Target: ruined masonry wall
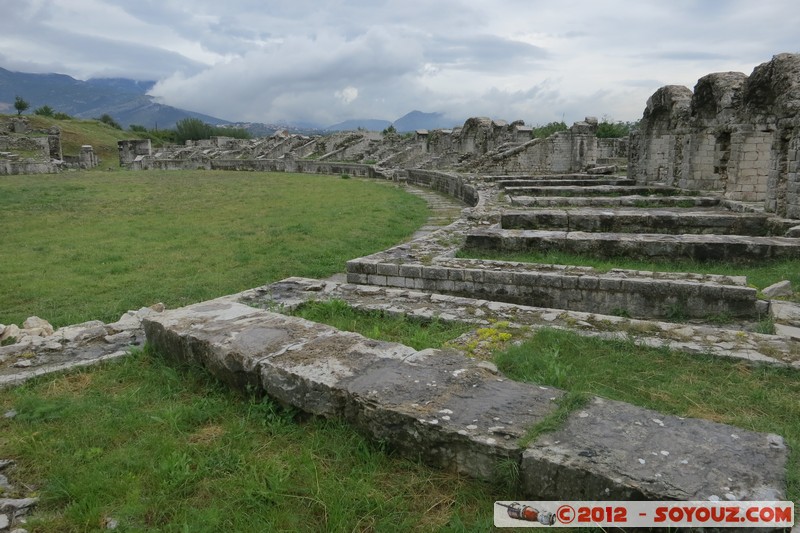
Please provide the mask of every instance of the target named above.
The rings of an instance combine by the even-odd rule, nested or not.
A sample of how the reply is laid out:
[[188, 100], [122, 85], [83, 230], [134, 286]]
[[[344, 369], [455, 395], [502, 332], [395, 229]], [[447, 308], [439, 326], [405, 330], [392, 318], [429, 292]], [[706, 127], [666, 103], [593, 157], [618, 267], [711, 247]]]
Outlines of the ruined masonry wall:
[[461, 177], [441, 172], [421, 170], [407, 170], [407, 182], [416, 185], [420, 185], [443, 193], [458, 199], [471, 206], [476, 206], [479, 200], [479, 195], [477, 189], [472, 185], [468, 183]]
[[766, 63], [757, 66], [749, 77], [739, 73], [719, 73], [707, 75], [699, 80], [693, 92], [684, 87], [666, 86], [655, 92], [648, 100], [638, 132], [631, 139], [631, 155], [628, 175], [643, 184], [659, 182], [688, 189], [716, 192], [731, 200], [762, 204], [766, 210], [782, 217], [800, 217], [800, 179], [797, 172], [800, 129], [800, 54], [779, 54]]

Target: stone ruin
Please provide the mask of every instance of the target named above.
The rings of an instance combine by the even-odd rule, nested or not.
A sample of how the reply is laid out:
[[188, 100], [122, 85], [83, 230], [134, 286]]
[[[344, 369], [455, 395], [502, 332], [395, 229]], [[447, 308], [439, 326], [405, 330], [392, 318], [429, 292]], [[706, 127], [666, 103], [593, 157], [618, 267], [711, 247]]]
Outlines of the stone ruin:
[[779, 54], [768, 62], [756, 67], [750, 76], [735, 72], [709, 74], [698, 81], [693, 91], [681, 86], [667, 86], [660, 89], [648, 99], [638, 133], [632, 137], [629, 175], [639, 183], [661, 183], [691, 190], [714, 191], [729, 199], [762, 204], [766, 211], [786, 218], [800, 218], [800, 178], [798, 174], [800, 139], [800, 54]]
[[0, 175], [39, 174], [53, 174], [65, 169], [87, 169], [96, 167], [99, 163], [91, 145], [83, 145], [77, 156], [63, 155], [62, 150], [60, 129], [55, 126], [46, 130], [40, 130], [32, 129], [27, 118], [23, 117], [13, 117], [6, 123], [0, 123]]
[[[628, 140], [598, 140], [595, 135], [596, 121], [590, 118], [546, 139], [533, 139], [523, 124], [472, 118], [455, 130], [420, 131], [409, 138], [353, 132], [318, 139], [284, 134], [248, 141], [220, 138], [154, 152], [148, 142], [120, 142], [121, 163], [131, 168], [202, 168], [347, 173], [394, 181], [417, 194], [423, 190], [444, 193], [460, 214], [454, 222], [428, 230], [411, 241], [347, 262], [345, 279], [317, 280], [294, 278], [175, 310], [147, 309], [128, 313], [116, 324], [89, 323], [1, 347], [0, 384], [20, 381], [66, 364], [53, 354], [90, 354], [77, 362], [120, 356], [120, 343], [148, 341], [165, 354], [202, 365], [232, 387], [260, 391], [309, 414], [344, 418], [366, 434], [427, 463], [482, 479], [493, 478], [500, 463], [513, 463], [520, 473], [519, 498], [550, 500], [785, 500], [787, 449], [781, 437], [697, 419], [685, 419], [598, 397], [568, 416], [562, 428], [525, 443], [519, 438], [553, 412], [565, 391], [510, 381], [473, 351], [482, 341], [474, 330], [458, 339], [450, 349], [417, 351], [398, 344], [375, 341], [273, 311], [293, 309], [307, 301], [337, 298], [356, 308], [428, 319], [455, 320], [486, 328], [503, 321], [520, 339], [542, 328], [564, 329], [583, 335], [734, 359], [748, 365], [769, 365], [800, 371], [800, 306], [788, 282], [757, 290], [743, 276], [625, 270], [460, 258], [459, 250], [564, 251], [600, 256], [738, 262], [800, 257], [800, 220], [797, 212], [800, 55], [780, 54], [751, 74], [712, 74], [701, 79], [693, 91], [668, 85], [649, 98], [639, 130]], [[759, 320], [772, 320], [775, 331], [759, 332]], [[34, 350], [36, 357], [16, 360], [21, 350]]]
[[577, 122], [567, 131], [558, 133], [546, 139], [532, 138], [532, 129], [519, 120], [511, 124], [486, 118], [471, 118], [461, 127], [450, 130], [419, 130], [412, 135], [382, 134], [375, 132], [344, 132], [312, 137], [278, 132], [269, 137], [246, 140], [219, 137], [198, 141], [187, 141], [184, 146], [169, 146], [153, 151], [149, 141], [127, 140], [119, 142], [120, 165], [133, 170], [164, 169], [249, 170], [330, 173], [330, 164], [350, 165], [351, 174], [367, 175], [362, 166], [381, 168], [449, 169], [461, 172], [502, 173], [536, 172], [578, 172], [587, 170], [598, 173], [613, 173], [626, 166], [627, 139], [600, 139], [596, 138], [597, 120], [589, 116], [585, 121]]

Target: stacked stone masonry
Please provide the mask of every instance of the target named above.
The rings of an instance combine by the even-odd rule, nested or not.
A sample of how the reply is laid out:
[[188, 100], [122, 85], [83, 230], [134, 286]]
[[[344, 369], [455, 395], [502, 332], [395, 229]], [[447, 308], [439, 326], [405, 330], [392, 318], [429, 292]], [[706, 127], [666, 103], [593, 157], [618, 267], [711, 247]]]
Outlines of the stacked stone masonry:
[[445, 169], [490, 174], [529, 172], [578, 172], [596, 167], [599, 162], [624, 164], [628, 145], [628, 139], [596, 139], [597, 120], [589, 116], [585, 121], [577, 122], [567, 131], [557, 133], [545, 139], [533, 139], [531, 128], [526, 128], [521, 121], [510, 124], [485, 118], [470, 118], [462, 126], [450, 130], [420, 131], [410, 138], [402, 138], [394, 134], [380, 134], [373, 132], [343, 132], [326, 136], [310, 137], [279, 132], [268, 138], [243, 140], [220, 137], [164, 148], [154, 152], [147, 141], [127, 140], [119, 142], [120, 165], [134, 170], [157, 169], [216, 169], [298, 171], [331, 161], [342, 163], [375, 165], [379, 168], [441, 170]]
[[32, 129], [26, 117], [12, 117], [8, 123], [0, 123], [0, 175], [49, 174], [53, 174], [65, 169], [87, 169], [96, 167], [99, 162], [91, 145], [83, 145], [77, 155], [66, 155], [62, 154], [61, 131], [57, 126], [47, 129]]
[[694, 190], [715, 191], [730, 199], [762, 204], [768, 211], [787, 218], [800, 218], [800, 183], [797, 171], [800, 140], [800, 54], [778, 54], [770, 61], [756, 67], [750, 76], [732, 72], [710, 74], [697, 81], [694, 91], [678, 86], [665, 86], [649, 98], [637, 135], [632, 136], [628, 174], [641, 183], [664, 183]]

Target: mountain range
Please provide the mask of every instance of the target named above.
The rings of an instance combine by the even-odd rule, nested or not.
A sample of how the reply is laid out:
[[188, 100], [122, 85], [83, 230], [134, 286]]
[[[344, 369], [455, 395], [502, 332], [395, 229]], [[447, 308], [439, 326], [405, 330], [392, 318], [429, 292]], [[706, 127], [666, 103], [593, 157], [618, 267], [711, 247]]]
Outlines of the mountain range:
[[95, 118], [108, 114], [125, 129], [133, 124], [151, 128], [172, 129], [179, 120], [192, 117], [213, 125], [229, 125], [246, 129], [254, 136], [269, 135], [279, 130], [287, 130], [293, 133], [322, 134], [328, 131], [344, 131], [362, 129], [379, 132], [391, 126], [401, 133], [424, 129], [449, 128], [461, 123], [447, 118], [441, 113], [426, 113], [415, 110], [394, 121], [379, 119], [355, 119], [328, 126], [305, 123], [282, 122], [275, 124], [249, 123], [236, 123], [223, 119], [158, 103], [148, 92], [155, 85], [155, 81], [140, 81], [123, 78], [100, 78], [83, 81], [61, 74], [38, 74], [15, 72], [0, 68], [0, 113], [15, 113], [13, 102], [18, 95], [30, 104], [29, 112], [46, 104], [54, 110], [79, 118]]
[[207, 123], [215, 125], [228, 124], [226, 120], [157, 103], [154, 98], [145, 94], [156, 82], [142, 82], [121, 78], [91, 79], [86, 81], [78, 80], [64, 74], [35, 74], [15, 72], [0, 68], [0, 112], [14, 113], [13, 102], [18, 95], [30, 104], [30, 111], [47, 104], [55, 110], [79, 118], [95, 118], [107, 113], [125, 128], [134, 123], [149, 128], [172, 128], [178, 120], [190, 117], [198, 118]]
[[363, 129], [374, 131], [381, 131], [393, 125], [397, 132], [404, 133], [424, 129], [424, 130], [451, 128], [462, 123], [463, 120], [459, 121], [447, 118], [444, 114], [435, 112], [429, 113], [414, 110], [393, 122], [379, 119], [356, 119], [350, 120], [329, 126], [325, 129], [332, 131], [341, 131]]

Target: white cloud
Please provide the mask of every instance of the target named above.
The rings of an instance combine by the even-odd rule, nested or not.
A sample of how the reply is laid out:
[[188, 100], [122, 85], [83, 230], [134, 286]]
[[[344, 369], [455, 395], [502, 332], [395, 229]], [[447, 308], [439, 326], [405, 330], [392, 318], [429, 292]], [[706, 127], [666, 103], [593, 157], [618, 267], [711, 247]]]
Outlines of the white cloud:
[[357, 99], [359, 93], [357, 88], [352, 86], [348, 86], [343, 89], [334, 93], [336, 97], [346, 105], [351, 103]]
[[[338, 2], [241, 0], [105, 0], [0, 0], [0, 66], [31, 70], [54, 70], [81, 77], [103, 74], [160, 80], [152, 92], [166, 103], [233, 120], [303, 120], [329, 124], [352, 118], [382, 118], [393, 120], [411, 110], [440, 111], [458, 118], [479, 115], [537, 123], [580, 120], [587, 114], [628, 121], [640, 117], [647, 97], [664, 84], [692, 85], [708, 72], [735, 70], [747, 73], [777, 52], [797, 52], [796, 35], [800, 14], [792, 0], [775, 0], [753, 4], [750, 0], [645, 2], [631, 0], [583, 1], [505, 0], [491, 3], [480, 0], [343, 0]], [[17, 9], [2, 9], [13, 1]]]

